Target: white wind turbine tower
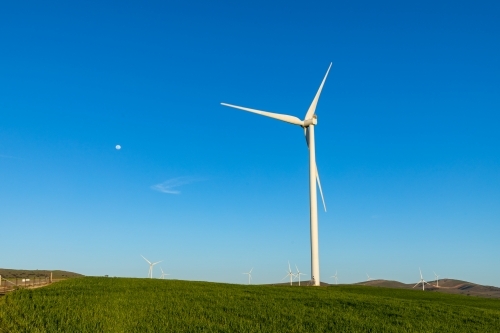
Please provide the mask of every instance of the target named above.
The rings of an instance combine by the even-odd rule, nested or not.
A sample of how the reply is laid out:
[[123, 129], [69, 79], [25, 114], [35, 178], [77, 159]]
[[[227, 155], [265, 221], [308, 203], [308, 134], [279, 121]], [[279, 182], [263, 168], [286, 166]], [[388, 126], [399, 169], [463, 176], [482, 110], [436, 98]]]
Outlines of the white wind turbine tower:
[[296, 277], [298, 277], [299, 287], [300, 285], [300, 281], [301, 283], [300, 276], [301, 275], [307, 275], [299, 271], [298, 267], [297, 266], [298, 265], [294, 265], [296, 266], [297, 273], [296, 272]]
[[438, 275], [434, 272], [433, 272], [436, 278], [436, 283], [437, 281], [436, 287], [439, 287], [439, 278], [438, 280], [439, 276], [440, 275]]
[[336, 274], [330, 277], [333, 278], [335, 279], [335, 283], [337, 286], [338, 282], [337, 272], [336, 270]]
[[366, 273], [367, 277], [367, 281], [370, 281], [374, 279], [372, 278], [367, 274], [369, 273]]
[[287, 275], [281, 280], [287, 279], [285, 278], [290, 277], [290, 285], [292, 285], [292, 281], [293, 279], [296, 275], [292, 272], [290, 267], [290, 263], [288, 262], [289, 269], [288, 270]]
[[247, 274], [248, 276], [248, 283], [250, 286], [251, 282], [251, 278], [252, 279], [251, 275], [253, 268], [252, 266], [252, 269], [248, 272], [242, 274]]
[[163, 261], [157, 261], [159, 262], [152, 263], [143, 256], [141, 254], [141, 258], [142, 256], [144, 260], [148, 263], [150, 267], [149, 268], [148, 276], [149, 278], [153, 278], [153, 266]]
[[425, 290], [425, 284], [430, 284], [426, 282], [423, 278], [420, 268], [419, 267], [420, 275], [420, 281], [413, 287], [414, 289], [417, 285], [422, 284], [422, 290]]
[[326, 213], [326, 207], [321, 187], [320, 180], [316, 164], [315, 145], [314, 126], [317, 125], [317, 117], [315, 112], [320, 95], [332, 64], [331, 63], [312, 102], [303, 120], [293, 116], [268, 112], [239, 106], [223, 103], [222, 105], [258, 114], [292, 124], [303, 127], [309, 149], [309, 181], [310, 203], [310, 228], [311, 250], [311, 279], [313, 285], [320, 286], [319, 252], [318, 235], [317, 193], [316, 182], [317, 181], [324, 207]]
[[166, 276], [171, 275], [169, 274], [164, 273], [163, 269], [162, 271], [162, 267], [160, 267], [162, 273], [160, 278], [163, 279], [165, 279]]

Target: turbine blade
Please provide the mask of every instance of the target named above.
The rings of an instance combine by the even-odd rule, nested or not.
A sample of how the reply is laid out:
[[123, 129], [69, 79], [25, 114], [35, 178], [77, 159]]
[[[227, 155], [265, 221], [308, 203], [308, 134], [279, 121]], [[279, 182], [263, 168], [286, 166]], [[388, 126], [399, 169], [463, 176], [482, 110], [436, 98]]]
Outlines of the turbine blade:
[[[316, 164], [316, 178], [322, 201], [324, 208], [325, 212], [327, 211], [323, 193], [320, 181], [319, 172]], [[304, 132], [308, 149], [309, 149], [308, 132], [308, 127], [306, 128], [304, 128]]]
[[163, 261], [159, 261], [157, 262], [156, 262], [150, 265], [154, 265], [153, 266]]
[[143, 259], [151, 265], [151, 262], [148, 260], [143, 256], [142, 255], [140, 256], [144, 258]]
[[249, 112], [258, 114], [279, 120], [296, 125], [303, 126], [304, 122], [302, 121], [298, 118], [293, 116], [274, 113], [243, 107], [229, 104], [225, 103], [221, 103], [221, 105], [227, 106], [233, 108], [240, 109]]
[[413, 288], [414, 288], [420, 284], [420, 282], [416, 284]]
[[249, 273], [251, 274], [252, 270], [253, 272], [253, 266]]
[[322, 82], [310, 106], [305, 116], [304, 120], [311, 119], [313, 116], [315, 112], [319, 98], [323, 88], [325, 82], [330, 70], [332, 64], [331, 62]]
[[325, 202], [324, 198], [320, 181], [318, 169], [317, 171], [317, 164], [316, 166], [316, 178], [317, 182], [321, 197], [325, 212], [327, 211]]

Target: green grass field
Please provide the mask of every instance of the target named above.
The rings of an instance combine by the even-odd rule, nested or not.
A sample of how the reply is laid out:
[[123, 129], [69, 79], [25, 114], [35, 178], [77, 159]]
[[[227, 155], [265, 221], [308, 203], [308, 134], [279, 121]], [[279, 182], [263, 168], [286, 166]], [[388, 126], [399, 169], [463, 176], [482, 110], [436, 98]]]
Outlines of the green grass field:
[[20, 290], [0, 298], [0, 332], [288, 332], [496, 332], [500, 332], [500, 300], [409, 290], [353, 286], [309, 287], [269, 286], [251, 286], [170, 280], [84, 277], [59, 282], [50, 286], [32, 290]]

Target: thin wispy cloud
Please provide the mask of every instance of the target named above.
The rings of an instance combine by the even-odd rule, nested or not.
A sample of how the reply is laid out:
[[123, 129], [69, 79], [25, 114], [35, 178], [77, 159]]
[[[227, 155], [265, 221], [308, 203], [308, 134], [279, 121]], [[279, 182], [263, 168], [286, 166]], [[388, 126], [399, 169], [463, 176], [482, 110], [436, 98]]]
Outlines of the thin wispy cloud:
[[182, 177], [178, 177], [170, 179], [158, 184], [151, 186], [151, 189], [164, 193], [171, 194], [179, 194], [180, 192], [178, 188], [184, 185], [190, 184], [196, 182], [202, 181], [204, 179], [195, 177], [184, 176]]

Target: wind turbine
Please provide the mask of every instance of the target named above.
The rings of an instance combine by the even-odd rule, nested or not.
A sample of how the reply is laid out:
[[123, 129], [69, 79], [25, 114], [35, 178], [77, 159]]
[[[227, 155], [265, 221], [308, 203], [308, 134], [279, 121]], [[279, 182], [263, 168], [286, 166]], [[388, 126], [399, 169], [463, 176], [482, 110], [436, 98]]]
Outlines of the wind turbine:
[[159, 262], [152, 263], [143, 256], [141, 255], [146, 262], [150, 265], [148, 275], [149, 278], [153, 278], [153, 266], [163, 261], [157, 261]]
[[242, 274], [247, 274], [248, 276], [248, 283], [250, 286], [251, 282], [251, 273], [253, 269], [253, 266], [252, 268], [249, 272], [245, 273]]
[[311, 250], [311, 278], [314, 286], [320, 286], [319, 250], [318, 237], [318, 225], [317, 196], [316, 181], [317, 181], [324, 208], [326, 213], [326, 207], [321, 187], [319, 175], [316, 164], [315, 145], [314, 126], [317, 125], [317, 117], [315, 113], [316, 107], [325, 82], [332, 64], [331, 62], [321, 84], [303, 120], [293, 116], [268, 112], [229, 104], [225, 103], [221, 103], [222, 105], [261, 115], [299, 126], [303, 128], [309, 150], [309, 177], [310, 211], [310, 228]]
[[290, 277], [290, 285], [292, 285], [292, 281], [295, 276], [295, 275], [291, 270], [289, 261], [288, 264], [289, 268], [287, 274], [282, 280], [287, 279], [285, 278]]
[[300, 287], [300, 281], [301, 283], [300, 279], [300, 275], [307, 275], [299, 271], [298, 266], [297, 268], [297, 264], [296, 266], [295, 264], [297, 272], [296, 274], [295, 274], [297, 278], [298, 276], [299, 285]]
[[433, 272], [436, 278], [436, 283], [437, 281], [436, 287], [439, 287], [439, 278], [438, 280], [439, 276], [440, 275], [438, 275], [434, 272]]
[[336, 274], [332, 276], [331, 277], [335, 279], [335, 283], [337, 286], [338, 282], [337, 272], [336, 270]]
[[171, 274], [168, 274], [164, 273], [164, 272], [160, 266], [160, 268], [162, 273], [160, 278], [163, 279], [167, 276]]
[[422, 285], [422, 290], [425, 290], [425, 284], [430, 284], [426, 282], [423, 278], [420, 268], [419, 267], [420, 275], [420, 281], [412, 288], [414, 288], [421, 283]]
[[369, 273], [366, 273], [367, 277], [367, 281], [370, 281], [374, 279], [372, 278], [367, 274]]

